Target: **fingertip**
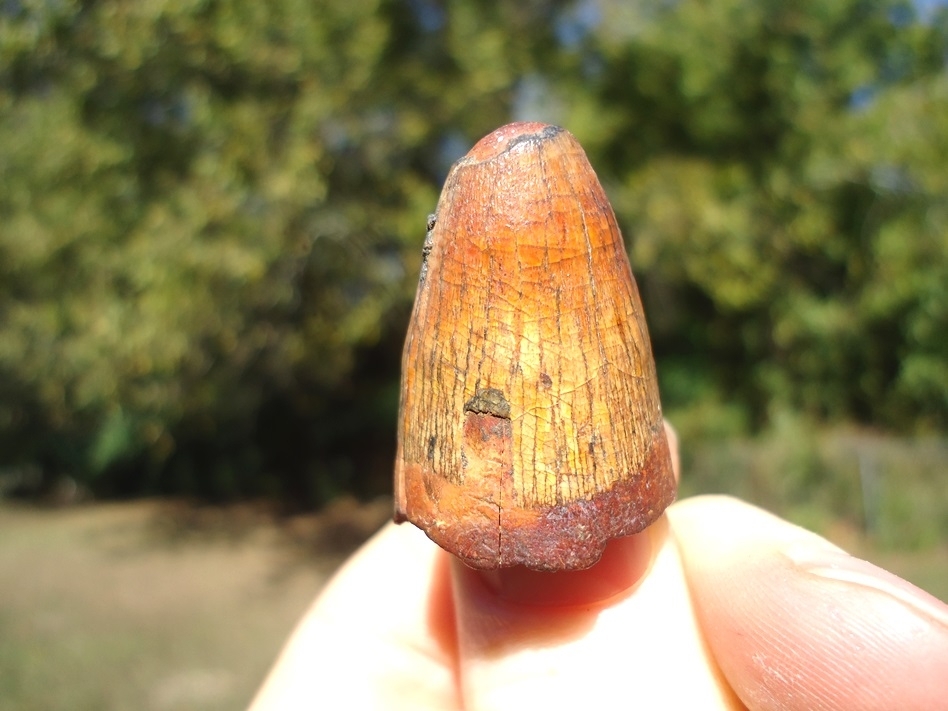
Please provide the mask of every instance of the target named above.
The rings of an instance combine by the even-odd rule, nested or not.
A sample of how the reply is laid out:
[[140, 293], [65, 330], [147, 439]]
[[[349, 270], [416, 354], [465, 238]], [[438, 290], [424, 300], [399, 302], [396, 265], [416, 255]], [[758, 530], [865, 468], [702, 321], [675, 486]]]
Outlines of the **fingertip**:
[[[728, 709], [740, 707], [708, 659], [691, 607], [678, 555], [664, 516], [634, 540], [618, 540], [598, 567], [574, 575], [548, 574], [544, 577], [520, 572], [500, 573], [500, 582], [457, 564], [453, 565], [462, 693], [465, 708], [515, 709], [532, 708], [611, 708], [628, 702], [642, 708], [689, 708]], [[612, 582], [589, 584], [588, 577], [612, 578]], [[619, 570], [605, 573], [609, 566]]]
[[456, 638], [447, 555], [413, 527], [386, 525], [337, 571], [295, 629], [253, 702], [252, 709], [311, 709], [315, 699], [345, 698], [350, 708], [388, 708], [392, 700], [411, 692], [417, 708], [457, 708], [457, 661]]
[[851, 556], [819, 536], [737, 500], [724, 497], [700, 497], [672, 506], [669, 516], [695, 602], [695, 608], [711, 650], [725, 676], [746, 705], [756, 707], [849, 709], [854, 708], [940, 708], [944, 695], [944, 673], [948, 666], [948, 606], [886, 571]]
[[486, 590], [504, 601], [518, 605], [556, 607], [598, 604], [622, 594], [634, 586], [647, 571], [653, 555], [652, 533], [648, 530], [641, 533], [612, 540], [607, 545], [600, 560], [587, 570], [552, 572], [534, 571], [521, 566], [488, 570], [475, 570], [454, 559], [454, 573], [456, 584], [463, 589], [470, 586]]
[[652, 528], [668, 531], [663, 518], [658, 523], [643, 533], [610, 542], [600, 562], [587, 570], [546, 573], [518, 567], [489, 571], [475, 570], [454, 559], [451, 567], [454, 591], [454, 607], [459, 633], [459, 649], [463, 658], [498, 658], [523, 648], [546, 649], [554, 648], [585, 635], [594, 624], [601, 611], [617, 604], [632, 592], [648, 571], [654, 552]]

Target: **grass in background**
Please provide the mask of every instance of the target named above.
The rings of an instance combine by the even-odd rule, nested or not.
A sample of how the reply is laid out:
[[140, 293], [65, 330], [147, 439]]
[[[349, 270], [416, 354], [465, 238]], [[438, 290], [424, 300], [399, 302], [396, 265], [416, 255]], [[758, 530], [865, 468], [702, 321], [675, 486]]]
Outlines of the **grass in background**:
[[132, 503], [100, 504], [57, 510], [17, 507], [0, 502], [0, 711], [217, 710], [245, 708], [296, 622], [342, 557], [337, 549], [313, 547], [324, 539], [347, 550], [379, 523], [378, 506], [343, 521], [332, 513], [276, 524], [266, 515], [250, 508], [196, 509], [166, 502], [142, 501]]

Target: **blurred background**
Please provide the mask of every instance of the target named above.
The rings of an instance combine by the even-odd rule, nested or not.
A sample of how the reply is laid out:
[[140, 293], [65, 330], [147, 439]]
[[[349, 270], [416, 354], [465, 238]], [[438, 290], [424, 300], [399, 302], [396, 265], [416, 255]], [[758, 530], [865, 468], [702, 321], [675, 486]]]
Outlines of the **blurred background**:
[[610, 197], [626, 238], [651, 330], [665, 413], [681, 433], [684, 467], [682, 494], [731, 492], [796, 521], [948, 599], [948, 6], [937, 0], [595, 0], [488, 3], [467, 0], [4, 0], [0, 2], [0, 709], [234, 708], [246, 704], [296, 619], [340, 558], [389, 516], [400, 351], [420, 267], [425, 224], [450, 165], [482, 136], [510, 120], [540, 120], [565, 126], [580, 140]]

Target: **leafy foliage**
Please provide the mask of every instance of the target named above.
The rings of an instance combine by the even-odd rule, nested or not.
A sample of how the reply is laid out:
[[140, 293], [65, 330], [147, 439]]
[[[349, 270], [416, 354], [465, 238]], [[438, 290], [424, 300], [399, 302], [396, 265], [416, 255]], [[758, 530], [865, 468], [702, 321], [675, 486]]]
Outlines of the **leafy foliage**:
[[471, 0], [329, 0], [325, 2], [221, 0], [17, 0], [0, 6], [0, 464], [39, 463], [48, 475], [75, 475], [105, 492], [172, 490], [215, 496], [264, 492], [314, 502], [343, 487], [367, 491], [385, 486], [397, 396], [398, 351], [417, 275], [423, 226], [449, 164], [480, 136], [513, 117], [553, 121], [569, 127], [587, 148], [630, 237], [633, 262], [642, 284], [667, 401], [674, 405], [713, 401], [732, 402], [752, 425], [764, 424], [775, 408], [791, 407], [820, 418], [850, 419], [908, 430], [948, 426], [948, 83], [944, 65], [948, 28], [944, 13], [919, 21], [908, 3], [861, 0], [785, 4], [770, 0], [478, 3]]
[[943, 161], [948, 134], [944, 27], [910, 22], [910, 5], [856, 1], [794, 4], [721, 0], [715, 3], [683, 2], [660, 14], [636, 39], [603, 36], [595, 44], [604, 69], [594, 88], [613, 116], [603, 157], [613, 179], [617, 208], [633, 236], [632, 255], [657, 301], [651, 304], [660, 357], [688, 358], [685, 367], [693, 369], [696, 355], [713, 365], [717, 387], [746, 404], [755, 422], [764, 423], [775, 407], [793, 406], [819, 418], [848, 418], [896, 427], [944, 426], [948, 399], [948, 322], [945, 317], [948, 258]]

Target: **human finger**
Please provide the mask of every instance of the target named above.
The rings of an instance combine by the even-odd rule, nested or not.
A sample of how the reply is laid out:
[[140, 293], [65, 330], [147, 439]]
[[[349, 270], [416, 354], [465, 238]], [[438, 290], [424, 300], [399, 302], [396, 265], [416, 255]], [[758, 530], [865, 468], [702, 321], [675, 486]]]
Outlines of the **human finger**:
[[676, 504], [668, 514], [682, 556], [697, 615], [711, 652], [733, 689], [750, 709], [847, 709], [944, 709], [948, 699], [948, 606], [911, 584], [875, 566], [851, 556], [820, 537], [741, 501], [725, 497], [699, 497]]
[[[664, 517], [642, 533], [610, 542], [601, 561], [590, 570], [562, 573], [542, 573], [515, 567], [485, 574], [456, 562], [453, 566], [456, 616], [458, 624], [459, 670], [465, 710], [612, 708], [684, 708], [725, 709], [741, 707], [707, 655], [692, 608], [678, 553]], [[677, 439], [669, 428], [669, 443], [677, 473]]]
[[358, 709], [447, 709], [460, 708], [456, 687], [455, 632], [447, 555], [413, 527], [388, 524], [337, 572], [298, 626], [251, 706], [251, 711], [291, 711], [329, 706]]
[[[464, 708], [471, 710], [610, 708], [679, 708], [730, 709], [741, 708], [707, 653], [692, 607], [674, 540], [670, 537], [665, 517], [639, 535], [652, 550], [650, 566], [635, 584], [612, 598], [594, 603], [560, 606], [545, 604], [532, 605], [524, 596], [527, 587], [516, 588], [511, 598], [472, 570], [455, 565], [455, 590], [459, 637], [459, 665]], [[548, 586], [556, 586], [555, 573], [537, 574], [550, 576]]]

